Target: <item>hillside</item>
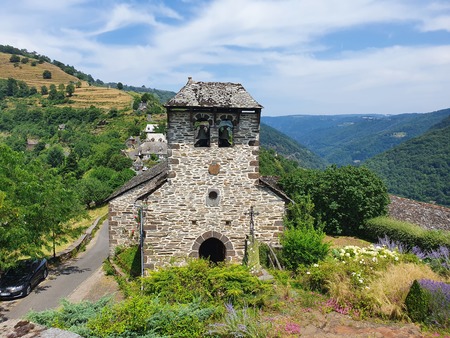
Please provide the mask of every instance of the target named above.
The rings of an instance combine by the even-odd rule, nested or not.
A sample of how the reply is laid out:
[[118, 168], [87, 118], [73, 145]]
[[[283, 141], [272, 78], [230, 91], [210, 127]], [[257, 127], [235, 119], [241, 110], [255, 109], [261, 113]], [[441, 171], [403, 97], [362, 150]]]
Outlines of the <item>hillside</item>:
[[329, 163], [340, 165], [359, 163], [396, 146], [427, 131], [429, 128], [450, 115], [450, 108], [439, 111], [421, 114], [416, 113], [395, 115], [327, 115], [317, 116], [301, 115], [270, 117], [262, 117], [263, 122], [287, 135], [306, 147]]
[[[35, 87], [39, 92], [42, 86], [49, 87], [52, 83], [58, 87], [61, 84], [66, 85], [80, 81], [81, 87], [77, 88], [71, 98], [71, 102], [70, 106], [74, 108], [87, 108], [92, 105], [101, 108], [107, 109], [116, 108], [120, 110], [127, 109], [131, 109], [133, 98], [129, 93], [113, 88], [94, 86], [89, 85], [87, 81], [81, 81], [76, 77], [66, 73], [58, 67], [52, 64], [47, 62], [32, 64], [32, 59], [27, 63], [14, 63], [10, 62], [11, 54], [3, 53], [0, 52], [0, 79], [14, 78], [14, 79], [26, 82], [31, 87]], [[51, 79], [43, 79], [43, 72], [46, 70], [50, 71], [52, 76]]]
[[274, 150], [277, 153], [287, 158], [298, 162], [300, 167], [311, 169], [324, 169], [326, 166], [326, 162], [306, 148], [291, 138], [271, 127], [261, 123], [260, 133], [261, 145], [266, 148]]
[[422, 135], [407, 141], [400, 145], [394, 148], [376, 156], [365, 162], [365, 165], [380, 175], [386, 183], [391, 193], [419, 201], [428, 202], [433, 202], [441, 205], [450, 206], [450, 116], [445, 119], [428, 130], [429, 131]]

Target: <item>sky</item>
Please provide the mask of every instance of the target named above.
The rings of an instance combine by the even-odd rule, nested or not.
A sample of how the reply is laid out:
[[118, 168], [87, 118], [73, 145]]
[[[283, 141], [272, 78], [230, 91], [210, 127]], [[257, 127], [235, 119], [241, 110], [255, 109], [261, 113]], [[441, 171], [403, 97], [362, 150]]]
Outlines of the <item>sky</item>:
[[141, 86], [178, 92], [186, 83], [189, 76], [195, 81], [230, 82], [242, 84], [255, 100], [264, 106], [263, 115], [272, 116], [303, 114], [311, 115], [348, 114], [395, 114], [417, 112], [423, 113], [450, 107], [450, 0], [167, 0], [75, 0], [53, 1], [23, 0], [2, 0], [0, 15], [0, 44], [36, 52], [62, 62], [105, 82], [121, 82], [126, 85]]

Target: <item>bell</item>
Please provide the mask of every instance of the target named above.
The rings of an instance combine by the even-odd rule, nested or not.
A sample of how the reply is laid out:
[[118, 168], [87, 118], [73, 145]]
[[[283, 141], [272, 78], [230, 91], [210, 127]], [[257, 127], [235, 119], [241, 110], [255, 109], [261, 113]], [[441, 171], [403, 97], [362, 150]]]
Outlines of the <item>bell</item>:
[[207, 127], [203, 126], [200, 126], [199, 129], [197, 138], [200, 139], [209, 139], [208, 131]]

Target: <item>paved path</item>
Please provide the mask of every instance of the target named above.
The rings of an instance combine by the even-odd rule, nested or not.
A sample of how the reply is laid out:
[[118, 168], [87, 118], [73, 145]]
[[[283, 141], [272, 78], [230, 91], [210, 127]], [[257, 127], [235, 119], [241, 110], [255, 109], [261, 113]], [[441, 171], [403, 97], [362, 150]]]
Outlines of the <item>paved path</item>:
[[0, 319], [16, 319], [21, 318], [31, 310], [41, 311], [58, 307], [61, 300], [70, 296], [72, 292], [99, 269], [108, 255], [109, 246], [108, 225], [106, 220], [97, 232], [94, 238], [87, 246], [86, 251], [79, 254], [77, 258], [70, 260], [50, 271], [48, 278], [36, 287], [29, 296], [21, 299], [0, 302]]

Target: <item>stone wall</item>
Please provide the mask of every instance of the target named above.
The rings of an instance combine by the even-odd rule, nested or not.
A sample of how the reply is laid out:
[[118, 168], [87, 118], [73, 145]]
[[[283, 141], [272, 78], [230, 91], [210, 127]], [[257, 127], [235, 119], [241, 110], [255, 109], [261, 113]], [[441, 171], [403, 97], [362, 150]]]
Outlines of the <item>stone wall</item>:
[[138, 213], [138, 200], [140, 196], [144, 195], [164, 182], [165, 173], [162, 173], [149, 182], [140, 185], [116, 197], [109, 202], [109, 211], [108, 215], [109, 219], [109, 229], [110, 255], [113, 256], [117, 246], [127, 246], [137, 244], [139, 243], [139, 225], [136, 220]]
[[218, 147], [217, 140], [218, 128], [211, 128], [211, 147], [195, 147], [195, 130], [188, 112], [170, 112], [168, 124], [168, 157], [169, 167], [166, 180], [152, 180], [122, 194], [110, 201], [110, 245], [112, 254], [116, 245], [127, 245], [138, 242], [138, 227], [135, 218], [137, 214], [136, 200], [141, 199], [145, 204], [144, 221], [145, 238], [144, 243], [145, 256], [144, 261], [145, 267], [151, 269], [171, 263], [183, 264], [189, 257], [199, 257], [199, 249], [203, 242], [211, 238], [215, 238], [222, 242], [226, 249], [225, 260], [233, 262], [241, 262], [244, 256], [246, 237], [250, 231], [250, 207], [254, 208], [254, 225], [256, 238], [264, 243], [279, 244], [279, 237], [283, 230], [283, 218], [285, 210], [285, 200], [259, 181], [259, 113], [248, 113], [232, 116], [238, 123], [233, 132], [234, 145], [230, 147]]
[[190, 123], [186, 122], [186, 113], [175, 113], [170, 116], [169, 133], [169, 173], [167, 182], [148, 197], [145, 223], [146, 267], [153, 268], [171, 261], [183, 261], [188, 257], [198, 257], [198, 249], [202, 242], [210, 237], [214, 237], [222, 241], [226, 248], [226, 260], [240, 262], [244, 256], [245, 240], [250, 228], [250, 217], [248, 213], [252, 205], [258, 214], [254, 219], [256, 237], [263, 242], [278, 243], [278, 238], [283, 229], [282, 220], [284, 214], [285, 202], [268, 188], [259, 184], [258, 140], [259, 134], [259, 117], [255, 114], [245, 114], [241, 116], [238, 127], [234, 131], [234, 147], [219, 148], [213, 136], [215, 131], [211, 130], [211, 147], [194, 147], [195, 131]]

